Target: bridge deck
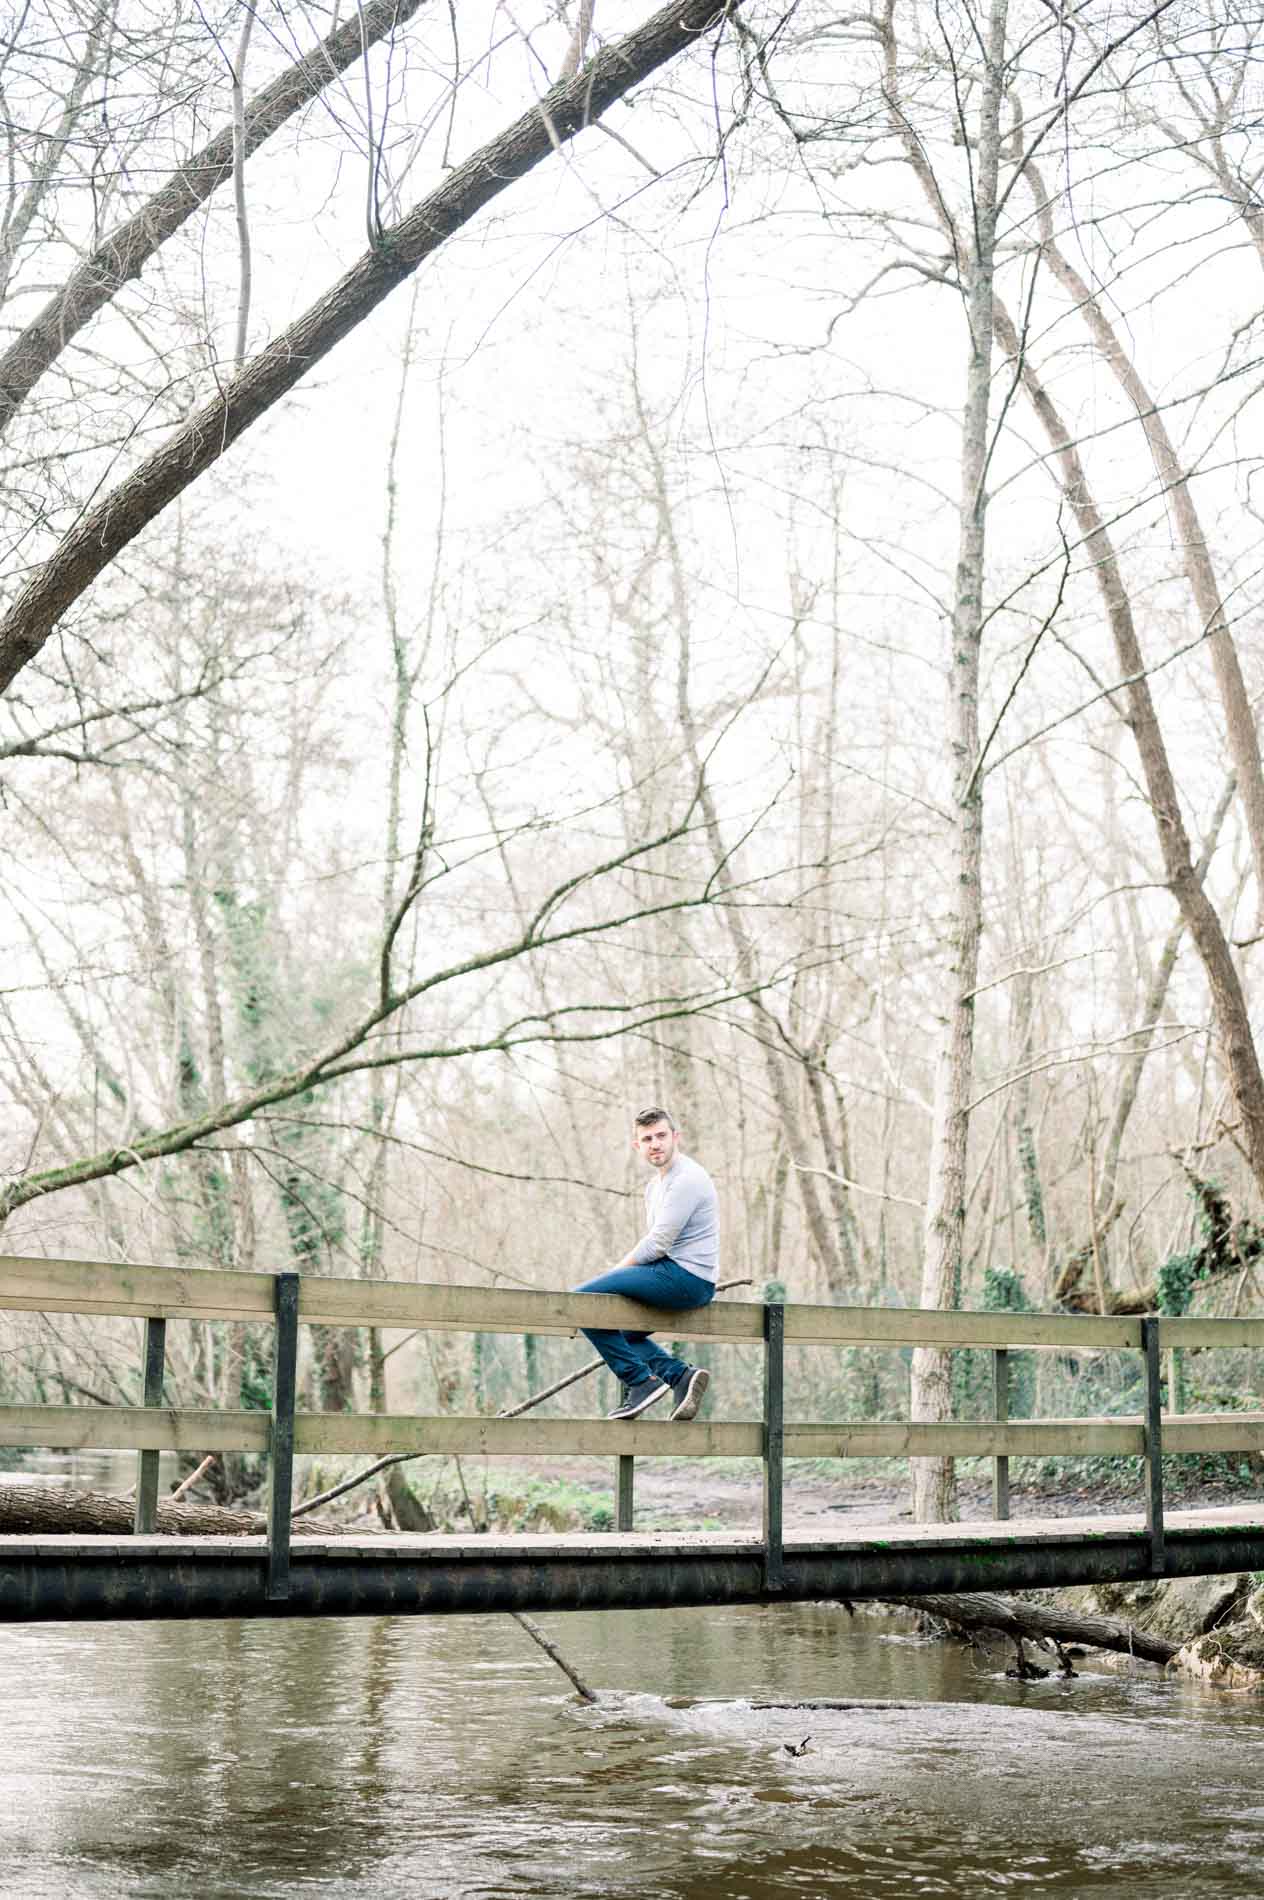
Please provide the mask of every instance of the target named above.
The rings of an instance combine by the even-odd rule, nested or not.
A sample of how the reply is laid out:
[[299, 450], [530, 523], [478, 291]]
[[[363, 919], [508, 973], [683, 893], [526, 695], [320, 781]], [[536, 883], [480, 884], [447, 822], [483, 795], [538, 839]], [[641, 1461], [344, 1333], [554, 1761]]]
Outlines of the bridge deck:
[[959, 1590], [1006, 1589], [1264, 1569], [1264, 1504], [1169, 1513], [1163, 1567], [1156, 1573], [1144, 1520], [1134, 1515], [968, 1522], [953, 1525], [867, 1524], [843, 1536], [787, 1535], [783, 1582], [769, 1588], [760, 1539], [723, 1532], [410, 1536], [384, 1535], [297, 1536], [292, 1547], [290, 1596], [276, 1603], [266, 1598], [267, 1546], [264, 1537], [0, 1536], [0, 1621], [134, 1619], [151, 1617], [472, 1613], [520, 1610], [629, 1608], [899, 1595]]

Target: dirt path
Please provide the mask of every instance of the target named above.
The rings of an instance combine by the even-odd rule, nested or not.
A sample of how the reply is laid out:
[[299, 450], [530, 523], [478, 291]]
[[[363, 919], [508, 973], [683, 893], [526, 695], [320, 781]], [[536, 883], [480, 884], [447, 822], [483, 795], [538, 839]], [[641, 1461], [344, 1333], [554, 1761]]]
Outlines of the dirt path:
[[[762, 1513], [762, 1482], [759, 1473], [730, 1469], [710, 1462], [637, 1460], [635, 1476], [635, 1510], [639, 1529], [708, 1528], [759, 1531]], [[906, 1520], [911, 1516], [908, 1486], [882, 1478], [842, 1479], [813, 1472], [797, 1472], [792, 1465], [787, 1472], [784, 1499], [784, 1520], [787, 1531], [841, 1533], [850, 1526]], [[1043, 1518], [1144, 1511], [1144, 1502], [1139, 1486], [1136, 1493], [1098, 1488], [1057, 1490], [1014, 1488], [1011, 1497], [1011, 1516]], [[552, 1468], [537, 1460], [497, 1461], [497, 1469], [517, 1466], [525, 1477], [554, 1478], [600, 1491], [613, 1487], [612, 1461], [604, 1459], [569, 1459]], [[987, 1520], [993, 1515], [990, 1481], [970, 1480], [961, 1485], [961, 1518], [967, 1521]], [[1238, 1490], [1210, 1484], [1170, 1500], [1171, 1507], [1191, 1509], [1245, 1501]]]

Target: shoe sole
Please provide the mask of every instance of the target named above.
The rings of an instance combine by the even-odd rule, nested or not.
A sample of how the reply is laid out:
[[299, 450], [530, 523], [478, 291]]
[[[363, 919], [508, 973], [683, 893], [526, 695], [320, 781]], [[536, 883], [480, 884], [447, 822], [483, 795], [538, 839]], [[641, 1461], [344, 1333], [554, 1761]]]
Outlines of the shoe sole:
[[670, 1388], [664, 1384], [633, 1409], [619, 1409], [607, 1415], [608, 1418], [620, 1422], [625, 1422], [638, 1416], [668, 1395]]
[[693, 1373], [688, 1382], [685, 1395], [671, 1415], [671, 1422], [688, 1422], [695, 1418], [710, 1381], [710, 1375], [706, 1370], [700, 1368]]

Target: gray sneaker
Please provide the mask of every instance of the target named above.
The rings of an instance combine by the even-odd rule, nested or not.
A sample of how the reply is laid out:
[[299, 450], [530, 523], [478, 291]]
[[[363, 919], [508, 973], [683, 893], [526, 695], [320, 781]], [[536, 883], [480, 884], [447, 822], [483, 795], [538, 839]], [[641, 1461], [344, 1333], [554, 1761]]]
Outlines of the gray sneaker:
[[622, 1403], [607, 1414], [607, 1418], [613, 1420], [628, 1420], [633, 1419], [668, 1395], [670, 1389], [666, 1383], [657, 1379], [649, 1379], [629, 1389]]
[[683, 1381], [678, 1382], [675, 1391], [680, 1395], [671, 1415], [671, 1422], [688, 1422], [695, 1418], [710, 1382], [710, 1374], [705, 1368], [696, 1368], [691, 1370]]

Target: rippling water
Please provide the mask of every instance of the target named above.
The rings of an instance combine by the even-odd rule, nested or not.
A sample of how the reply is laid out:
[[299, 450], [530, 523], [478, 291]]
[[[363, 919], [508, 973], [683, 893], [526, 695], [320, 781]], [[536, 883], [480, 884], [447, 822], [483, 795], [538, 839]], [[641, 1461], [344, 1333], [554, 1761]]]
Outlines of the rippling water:
[[[1149, 1676], [1092, 1675], [1020, 1686], [960, 1650], [918, 1642], [881, 1623], [824, 1605], [549, 1617], [548, 1630], [604, 1696], [588, 1709], [507, 1618], [15, 1627], [0, 1630], [5, 1716], [0, 1743], [0, 1891], [6, 1896], [198, 1896], [198, 1900], [571, 1896], [682, 1900], [964, 1895], [1246, 1896], [1264, 1891], [1264, 1705]], [[750, 1699], [858, 1696], [916, 1700], [915, 1710], [752, 1711]]]

